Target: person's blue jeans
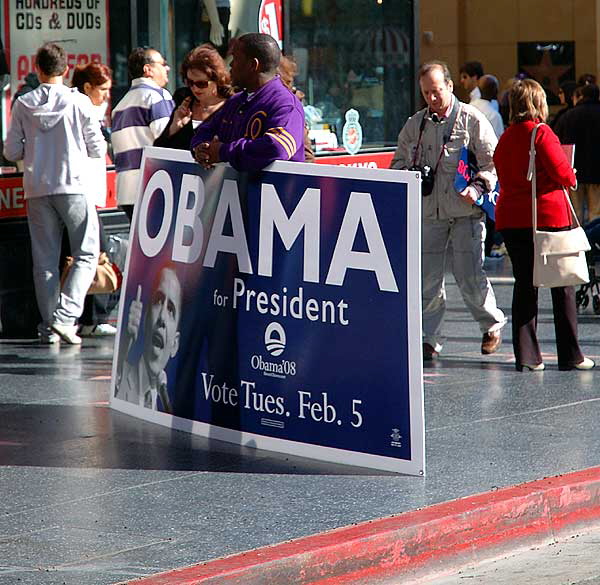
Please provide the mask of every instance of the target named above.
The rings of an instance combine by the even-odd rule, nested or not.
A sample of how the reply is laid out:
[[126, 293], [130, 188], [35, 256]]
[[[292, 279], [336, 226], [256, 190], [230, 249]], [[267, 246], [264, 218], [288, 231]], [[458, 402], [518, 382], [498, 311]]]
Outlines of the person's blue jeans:
[[[33, 276], [37, 302], [42, 318], [42, 327], [47, 328], [54, 323], [73, 326], [82, 313], [85, 297], [96, 271], [99, 253], [99, 237], [98, 218], [93, 203], [84, 194], [55, 194], [27, 200], [28, 214], [28, 223], [31, 240], [33, 267]], [[73, 265], [61, 289], [59, 268], [62, 234], [64, 227], [68, 231], [72, 255], [74, 260]]]

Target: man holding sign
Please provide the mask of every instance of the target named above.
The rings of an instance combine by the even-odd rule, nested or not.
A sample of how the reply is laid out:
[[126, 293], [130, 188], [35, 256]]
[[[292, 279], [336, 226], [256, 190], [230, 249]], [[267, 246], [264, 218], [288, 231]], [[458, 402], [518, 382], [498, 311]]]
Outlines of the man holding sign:
[[179, 326], [182, 304], [182, 288], [178, 277], [173, 267], [167, 265], [159, 272], [149, 304], [145, 311], [144, 326], [141, 355], [136, 359], [132, 357], [134, 344], [138, 341], [143, 312], [142, 287], [138, 285], [136, 299], [130, 303], [126, 330], [128, 339], [122, 346], [124, 350], [119, 357], [115, 397], [149, 408], [166, 412], [172, 412], [171, 403], [167, 389], [167, 375], [165, 369], [169, 360], [178, 353], [180, 335]]

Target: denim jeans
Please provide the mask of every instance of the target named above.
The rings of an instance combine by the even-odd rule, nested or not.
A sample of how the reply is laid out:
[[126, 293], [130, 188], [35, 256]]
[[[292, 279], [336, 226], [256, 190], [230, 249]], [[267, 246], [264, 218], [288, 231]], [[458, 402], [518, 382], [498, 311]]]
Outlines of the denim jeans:
[[[95, 274], [99, 253], [99, 237], [98, 218], [92, 201], [83, 194], [55, 194], [27, 200], [28, 212], [28, 222], [31, 240], [33, 265], [33, 276], [37, 302], [42, 318], [42, 324], [45, 329], [54, 323], [73, 326], [82, 313], [86, 294]], [[65, 227], [68, 232], [74, 263], [61, 289], [59, 267], [62, 233]]]

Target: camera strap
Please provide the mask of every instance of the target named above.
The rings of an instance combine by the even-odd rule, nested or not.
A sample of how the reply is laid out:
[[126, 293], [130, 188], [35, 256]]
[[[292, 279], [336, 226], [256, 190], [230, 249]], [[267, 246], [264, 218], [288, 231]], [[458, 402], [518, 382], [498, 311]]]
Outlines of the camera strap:
[[422, 118], [420, 123], [418, 140], [415, 149], [412, 163], [411, 167], [415, 167], [418, 156], [419, 150], [421, 144], [423, 131], [425, 126], [427, 113], [428, 110], [424, 110]]
[[[460, 107], [459, 100], [455, 97], [453, 97], [453, 106], [450, 115], [448, 119], [447, 130], [443, 137], [443, 142], [433, 173], [435, 176], [447, 143], [449, 142], [452, 135]], [[428, 110], [425, 110], [419, 128], [419, 135], [413, 159], [412, 165], [415, 166], [422, 140], [422, 137], [426, 122]]]

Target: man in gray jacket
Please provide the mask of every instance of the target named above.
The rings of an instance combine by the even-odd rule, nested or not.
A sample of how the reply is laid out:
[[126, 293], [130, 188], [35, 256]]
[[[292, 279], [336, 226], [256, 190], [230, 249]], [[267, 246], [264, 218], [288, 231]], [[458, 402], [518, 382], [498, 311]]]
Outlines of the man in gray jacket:
[[[483, 354], [495, 353], [501, 342], [500, 331], [507, 321], [503, 313], [497, 306], [494, 293], [483, 268], [485, 231], [485, 214], [475, 203], [483, 191], [491, 189], [497, 181], [492, 158], [497, 141], [492, 126], [478, 109], [460, 102], [453, 94], [453, 83], [446, 63], [434, 61], [424, 64], [419, 71], [420, 88], [427, 107], [409, 118], [399, 135], [397, 148], [390, 168], [401, 169], [429, 167], [433, 180], [428, 187], [426, 179], [422, 184], [422, 291], [423, 313], [423, 359], [428, 360], [436, 359], [443, 344], [442, 331], [445, 312], [445, 277], [446, 255], [450, 242], [452, 246], [451, 267], [466, 305], [479, 325], [483, 335], [481, 349]], [[480, 171], [472, 183], [459, 193], [453, 187], [462, 146], [468, 147], [476, 156]]]
[[[56, 44], [46, 43], [36, 53], [36, 68], [41, 83], [38, 88], [18, 98], [13, 106], [11, 121], [4, 147], [4, 156], [11, 161], [24, 160], [24, 190], [27, 201], [28, 219], [32, 250], [34, 283], [37, 302], [42, 318], [37, 330], [43, 343], [54, 343], [60, 339], [70, 344], [80, 344], [76, 322], [82, 313], [85, 296], [95, 274], [99, 251], [99, 236], [98, 221], [86, 176], [87, 158], [102, 158], [106, 152], [106, 144], [89, 98], [74, 88], [63, 86], [63, 77], [67, 71], [67, 58], [64, 50]], [[74, 262], [61, 290], [59, 268], [59, 261], [63, 228], [67, 228]]]

